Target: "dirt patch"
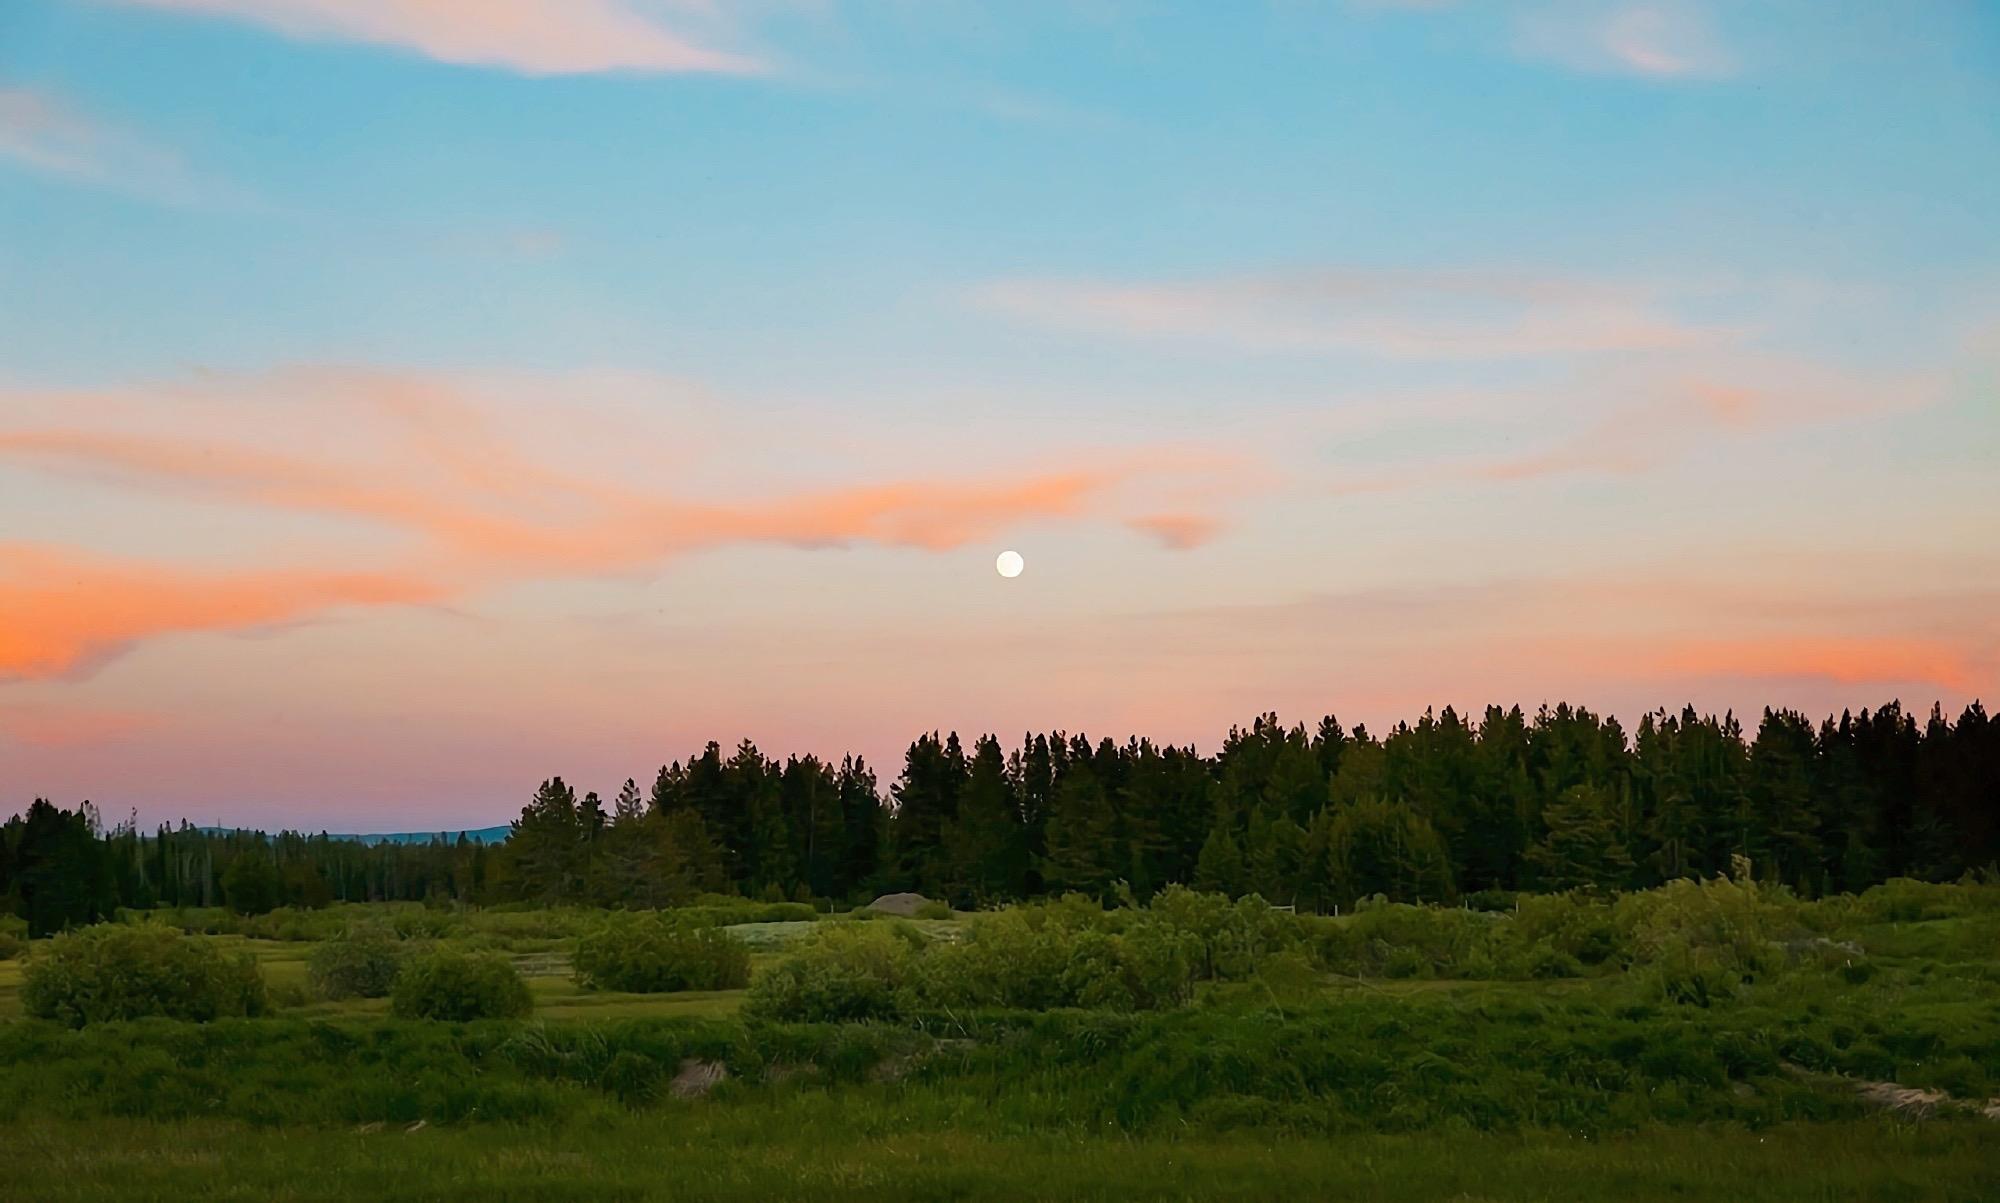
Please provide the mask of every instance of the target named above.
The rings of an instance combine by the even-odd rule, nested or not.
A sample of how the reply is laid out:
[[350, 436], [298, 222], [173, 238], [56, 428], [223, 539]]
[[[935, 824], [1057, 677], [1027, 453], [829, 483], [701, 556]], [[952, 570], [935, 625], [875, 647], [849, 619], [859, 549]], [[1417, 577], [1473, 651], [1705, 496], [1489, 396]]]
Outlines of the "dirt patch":
[[1876, 1105], [1913, 1118], [1927, 1118], [1941, 1107], [1950, 1107], [1953, 1102], [1950, 1095], [1942, 1091], [1926, 1090], [1904, 1087], [1890, 1082], [1865, 1082], [1857, 1084], [1857, 1089], [1864, 1099]]
[[1959, 1099], [1942, 1090], [1927, 1090], [1901, 1086], [1895, 1082], [1856, 1082], [1856, 1089], [1866, 1101], [1912, 1119], [1925, 1119], [1941, 1111], [1954, 1112], [1975, 1111], [1988, 1120], [2000, 1121], [2000, 1099], [1990, 1099], [1983, 1101]]
[[681, 1062], [678, 1072], [669, 1084], [669, 1094], [676, 1099], [689, 1100], [704, 1097], [729, 1076], [726, 1067], [721, 1061], [706, 1061], [690, 1058]]

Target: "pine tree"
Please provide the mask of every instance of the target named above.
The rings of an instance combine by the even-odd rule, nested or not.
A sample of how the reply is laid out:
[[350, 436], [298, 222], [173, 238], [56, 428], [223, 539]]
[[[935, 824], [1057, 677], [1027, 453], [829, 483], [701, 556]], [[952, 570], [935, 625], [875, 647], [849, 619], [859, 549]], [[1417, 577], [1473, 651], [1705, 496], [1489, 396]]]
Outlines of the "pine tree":
[[1298, 896], [1306, 832], [1286, 814], [1280, 813], [1274, 816], [1266, 806], [1261, 805], [1252, 809], [1245, 835], [1244, 857], [1248, 888], [1271, 903], [1293, 904]]
[[893, 867], [902, 886], [922, 890], [941, 890], [946, 871], [941, 845], [944, 828], [956, 815], [969, 771], [956, 733], [943, 740], [934, 732], [912, 743], [907, 752], [903, 774], [891, 791], [896, 804], [893, 819]]
[[985, 735], [976, 744], [958, 814], [944, 826], [943, 838], [947, 894], [955, 901], [974, 905], [1022, 897], [1026, 887], [1027, 849], [1023, 823], [1006, 760], [996, 739]]
[[861, 757], [845, 757], [836, 778], [840, 812], [844, 825], [845, 851], [831, 895], [850, 896], [872, 892], [880, 872], [880, 856], [884, 826], [884, 815], [875, 774]]
[[558, 777], [546, 780], [512, 826], [506, 845], [515, 889], [520, 896], [555, 905], [576, 900], [582, 891], [584, 828], [575, 793]]
[[1211, 827], [1198, 855], [1193, 883], [1197, 889], [1237, 897], [1246, 892], [1246, 874], [1243, 852], [1229, 822], [1219, 821]]
[[1453, 893], [1450, 866], [1444, 844], [1430, 823], [1406, 804], [1368, 796], [1354, 803], [1335, 807], [1324, 836], [1325, 876], [1330, 881], [1333, 900], [1343, 906], [1377, 894], [1399, 902], [1442, 901]]
[[1042, 861], [1042, 877], [1050, 892], [1077, 892], [1103, 897], [1117, 876], [1118, 867], [1112, 843], [1114, 817], [1107, 791], [1088, 762], [1073, 761], [1057, 783], [1046, 830], [1047, 851]]
[[1632, 872], [1632, 862], [1614, 819], [1609, 791], [1600, 786], [1574, 785], [1544, 810], [1546, 834], [1526, 855], [1536, 887], [1550, 892], [1578, 888], [1624, 888]]

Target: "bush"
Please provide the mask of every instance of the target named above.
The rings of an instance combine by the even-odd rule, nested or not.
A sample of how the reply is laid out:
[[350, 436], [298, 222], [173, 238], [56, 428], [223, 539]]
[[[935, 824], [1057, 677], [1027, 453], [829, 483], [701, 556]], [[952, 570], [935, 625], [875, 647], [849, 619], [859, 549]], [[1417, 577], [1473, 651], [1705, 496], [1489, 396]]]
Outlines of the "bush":
[[1034, 1010], [1085, 1008], [1125, 1012], [1178, 1006], [1190, 1000], [1202, 941], [1166, 917], [1137, 909], [1108, 911], [1080, 895], [973, 917], [958, 941], [933, 941], [908, 924], [889, 920], [868, 924], [833, 923], [751, 984], [751, 1013], [770, 1018], [815, 1021], [886, 1018], [931, 1008], [983, 1007]]
[[1190, 998], [1197, 939], [1166, 922], [1141, 912], [1119, 919], [1124, 931], [1109, 931], [1112, 921], [1106, 914], [1057, 907], [1022, 907], [973, 919], [959, 942], [938, 944], [923, 951], [913, 972], [913, 1001], [926, 1006], [982, 1006], [1027, 1009], [1074, 1007], [1127, 1011], [1173, 1006]]
[[1510, 918], [1456, 908], [1378, 902], [1349, 916], [1328, 921], [1319, 929], [1316, 950], [1320, 962], [1330, 969], [1347, 975], [1410, 978], [1494, 976], [1508, 956], [1506, 940]]
[[316, 945], [307, 959], [308, 977], [316, 994], [324, 1000], [388, 997], [406, 955], [404, 945], [389, 931], [379, 928], [353, 929], [339, 937]]
[[1201, 980], [1242, 980], [1252, 975], [1262, 958], [1301, 943], [1307, 929], [1297, 916], [1275, 910], [1254, 893], [1232, 903], [1225, 894], [1200, 892], [1172, 884], [1151, 899], [1148, 916], [1191, 938], [1192, 973]]
[[406, 961], [396, 979], [392, 997], [392, 1013], [403, 1018], [427, 1018], [459, 1022], [489, 1018], [520, 1018], [532, 1011], [532, 1000], [524, 980], [504, 955], [492, 952], [467, 954], [450, 950], [438, 950]]
[[746, 1006], [750, 1014], [764, 1018], [817, 1022], [891, 1018], [901, 1010], [902, 998], [922, 936], [909, 937], [907, 925], [883, 922], [866, 925], [831, 924], [781, 962], [753, 979]]
[[138, 926], [100, 925], [55, 937], [26, 968], [21, 993], [28, 1014], [77, 1027], [92, 1023], [155, 1016], [198, 1021], [263, 1014], [268, 1007], [264, 986], [253, 959], [246, 954], [229, 956], [204, 939], [186, 936], [172, 929]]
[[930, 920], [948, 920], [954, 917], [952, 909], [948, 904], [938, 901], [929, 901], [919, 906], [912, 917], [917, 919]]
[[718, 928], [692, 926], [667, 914], [619, 917], [577, 941], [574, 959], [576, 980], [586, 988], [642, 992], [737, 989], [748, 985], [750, 978], [749, 948]]
[[809, 921], [818, 917], [818, 911], [811, 903], [780, 901], [757, 901], [720, 895], [701, 895], [693, 905], [674, 909], [672, 914], [685, 920], [711, 926], [726, 926], [748, 923]]

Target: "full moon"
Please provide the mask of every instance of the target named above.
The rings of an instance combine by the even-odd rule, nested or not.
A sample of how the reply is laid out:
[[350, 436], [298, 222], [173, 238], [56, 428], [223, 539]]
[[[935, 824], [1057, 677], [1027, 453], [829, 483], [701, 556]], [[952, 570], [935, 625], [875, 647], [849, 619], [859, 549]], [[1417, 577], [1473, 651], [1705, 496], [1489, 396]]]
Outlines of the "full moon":
[[1017, 552], [1012, 550], [1006, 550], [999, 554], [995, 562], [996, 571], [1004, 578], [1014, 578], [1021, 574], [1025, 566], [1024, 558]]

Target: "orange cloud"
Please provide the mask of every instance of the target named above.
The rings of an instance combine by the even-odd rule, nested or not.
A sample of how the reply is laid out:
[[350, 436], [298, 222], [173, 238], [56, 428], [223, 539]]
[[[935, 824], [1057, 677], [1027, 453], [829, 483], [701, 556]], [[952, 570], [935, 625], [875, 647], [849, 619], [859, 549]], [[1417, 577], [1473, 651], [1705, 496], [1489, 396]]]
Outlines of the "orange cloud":
[[[964, 479], [852, 484], [766, 498], [702, 502], [563, 469], [558, 454], [536, 460], [499, 435], [474, 399], [436, 377], [306, 368], [277, 374], [220, 416], [233, 441], [214, 438], [186, 419], [190, 403], [172, 390], [164, 394], [165, 430], [147, 429], [145, 397], [41, 394], [12, 397], [27, 414], [90, 414], [111, 427], [0, 428], [0, 464], [10, 460], [130, 487], [184, 493], [234, 503], [254, 512], [293, 511], [347, 518], [406, 538], [409, 545], [374, 551], [376, 571], [338, 574], [297, 572], [185, 573], [159, 566], [101, 563], [51, 548], [14, 544], [0, 556], [0, 675], [47, 677], [83, 673], [139, 640], [168, 632], [237, 629], [304, 617], [337, 606], [437, 602], [506, 582], [633, 572], [689, 551], [748, 542], [819, 548], [864, 543], [941, 552], [1028, 520], [1078, 520], [1114, 506], [1125, 492], [1158, 477], [1209, 471], [1204, 462], [1130, 453], [1104, 467]], [[364, 411], [384, 417], [386, 427], [307, 454], [258, 447], [259, 436], [297, 445], [269, 415], [281, 402], [335, 406], [344, 421], [326, 429], [353, 437]], [[1143, 521], [1172, 546], [1206, 537], [1202, 518], [1186, 514]]]
[[358, 42], [410, 50], [443, 62], [506, 68], [534, 76], [620, 71], [754, 74], [767, 69], [758, 59], [701, 46], [670, 29], [623, 0], [121, 0], [127, 4], [242, 20], [300, 38]]
[[171, 632], [243, 629], [298, 619], [341, 605], [411, 604], [439, 600], [442, 592], [430, 582], [384, 574], [275, 571], [204, 574], [157, 565], [92, 557], [67, 549], [22, 543], [0, 544], [0, 678], [50, 678], [83, 674], [142, 639]]

